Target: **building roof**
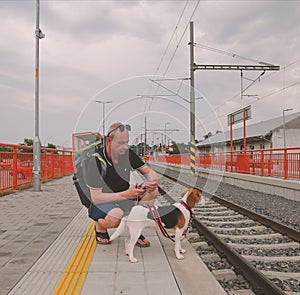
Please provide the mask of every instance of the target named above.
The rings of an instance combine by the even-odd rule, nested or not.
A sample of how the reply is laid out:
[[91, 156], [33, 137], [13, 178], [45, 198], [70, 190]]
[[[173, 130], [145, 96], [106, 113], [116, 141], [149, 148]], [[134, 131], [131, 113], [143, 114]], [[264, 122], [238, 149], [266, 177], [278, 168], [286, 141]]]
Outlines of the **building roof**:
[[[265, 121], [263, 121], [246, 126], [246, 138], [259, 137], [266, 137], [270, 132], [283, 126], [283, 116]], [[200, 147], [203, 146], [211, 145], [228, 141], [230, 141], [230, 130], [224, 132], [215, 134], [208, 138], [203, 141], [199, 142], [196, 146]], [[295, 119], [300, 117], [300, 112], [289, 114], [290, 115], [285, 115], [285, 119], [286, 127], [291, 128], [300, 128], [300, 124], [294, 124], [292, 121]], [[233, 129], [233, 141], [240, 140], [244, 138], [244, 134], [243, 127]]]

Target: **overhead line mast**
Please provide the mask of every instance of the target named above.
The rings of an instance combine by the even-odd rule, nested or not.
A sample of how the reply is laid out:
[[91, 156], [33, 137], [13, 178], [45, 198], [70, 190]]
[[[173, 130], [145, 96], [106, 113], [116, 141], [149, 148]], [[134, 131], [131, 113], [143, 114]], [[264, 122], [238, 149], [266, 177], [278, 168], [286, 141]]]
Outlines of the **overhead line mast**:
[[195, 153], [196, 149], [195, 140], [195, 101], [194, 80], [194, 70], [195, 72], [194, 65], [194, 28], [192, 20], [190, 23], [190, 43], [189, 41], [190, 49], [190, 174], [193, 175], [195, 174]]
[[194, 35], [193, 37], [194, 31], [193, 23], [191, 20], [190, 25], [190, 42], [188, 43], [190, 46], [190, 174], [193, 175], [195, 174], [195, 103], [194, 80], [194, 71], [199, 70], [241, 70], [241, 98], [242, 100], [244, 91], [242, 82], [243, 76], [243, 70], [258, 71], [263, 71], [263, 73], [266, 71], [271, 70], [273, 71], [280, 70], [280, 66], [276, 66], [271, 64], [257, 65], [233, 65], [223, 64], [215, 65], [211, 64], [205, 65], [199, 65], [194, 62], [194, 45], [195, 47], [194, 39]]

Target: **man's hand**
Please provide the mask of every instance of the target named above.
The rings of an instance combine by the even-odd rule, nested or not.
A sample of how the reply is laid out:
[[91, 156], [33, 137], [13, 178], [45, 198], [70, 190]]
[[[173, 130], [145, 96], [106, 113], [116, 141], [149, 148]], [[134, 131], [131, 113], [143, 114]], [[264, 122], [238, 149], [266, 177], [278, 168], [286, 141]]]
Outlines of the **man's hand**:
[[157, 181], [152, 181], [150, 182], [151, 181], [143, 183], [143, 187], [145, 187], [147, 192], [152, 192], [156, 190], [158, 186]]
[[145, 190], [144, 188], [141, 188], [135, 185], [136, 186], [132, 186], [127, 190], [128, 194], [128, 197], [126, 198], [131, 199], [135, 199], [139, 197], [140, 195], [144, 194]]

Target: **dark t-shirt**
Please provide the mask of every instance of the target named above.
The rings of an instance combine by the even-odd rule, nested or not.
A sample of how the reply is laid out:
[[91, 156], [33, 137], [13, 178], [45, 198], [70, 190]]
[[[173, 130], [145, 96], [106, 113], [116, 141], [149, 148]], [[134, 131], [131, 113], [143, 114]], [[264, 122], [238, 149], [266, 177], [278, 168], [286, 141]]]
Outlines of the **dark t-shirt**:
[[96, 157], [92, 157], [89, 161], [87, 171], [87, 183], [88, 187], [96, 189], [102, 189], [102, 192], [107, 193], [118, 192], [123, 191], [129, 188], [130, 171], [140, 168], [145, 165], [145, 164], [136, 153], [129, 148], [125, 154], [120, 156], [118, 164], [113, 163], [111, 159], [107, 155], [105, 149], [101, 149], [100, 154], [101, 158], [106, 162], [106, 173], [104, 179], [101, 175], [101, 167], [100, 160]]

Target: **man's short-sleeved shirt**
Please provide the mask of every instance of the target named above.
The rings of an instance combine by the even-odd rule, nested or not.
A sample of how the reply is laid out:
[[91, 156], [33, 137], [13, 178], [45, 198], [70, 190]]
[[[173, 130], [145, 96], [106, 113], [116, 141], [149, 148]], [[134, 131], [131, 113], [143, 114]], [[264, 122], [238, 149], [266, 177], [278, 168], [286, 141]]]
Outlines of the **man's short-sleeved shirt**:
[[104, 148], [99, 153], [101, 157], [107, 164], [106, 168], [106, 172], [104, 178], [101, 175], [101, 165], [100, 161], [96, 156], [91, 158], [89, 161], [87, 171], [87, 185], [92, 189], [102, 189], [102, 192], [106, 193], [117, 192], [123, 191], [129, 188], [130, 175], [130, 171], [138, 169], [145, 165], [138, 155], [129, 148], [124, 155], [120, 155], [118, 164], [114, 163], [108, 156]]

